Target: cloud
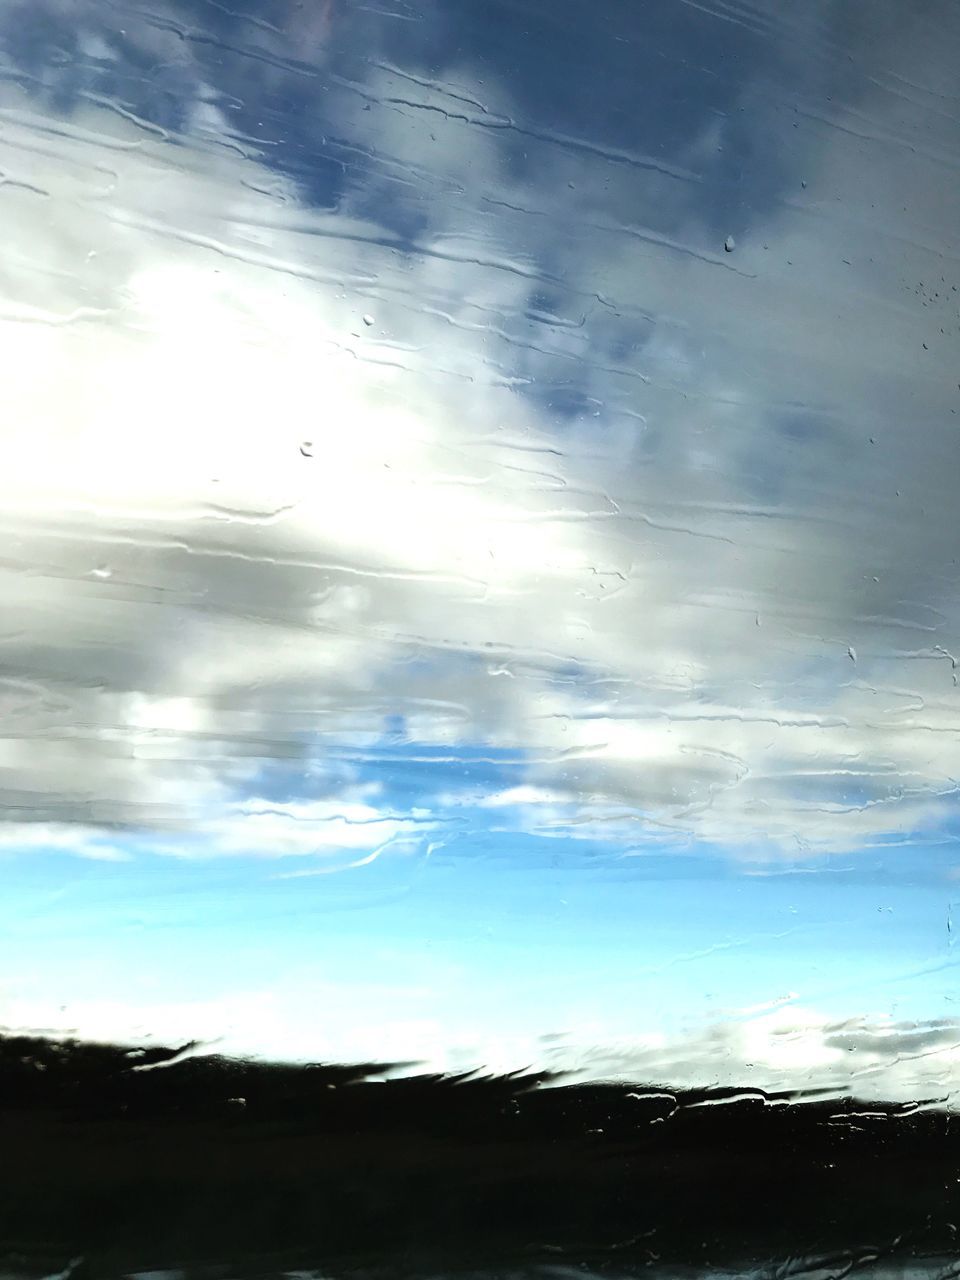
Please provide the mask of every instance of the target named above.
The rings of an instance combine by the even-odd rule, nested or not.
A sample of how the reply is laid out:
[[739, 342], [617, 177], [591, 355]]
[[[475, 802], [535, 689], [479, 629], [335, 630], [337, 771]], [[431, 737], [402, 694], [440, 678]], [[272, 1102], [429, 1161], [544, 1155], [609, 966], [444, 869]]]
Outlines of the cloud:
[[[391, 807], [362, 834], [333, 796], [258, 811], [258, 762], [369, 748], [399, 715], [407, 741], [516, 752], [515, 817], [529, 829], [615, 843], [693, 839], [755, 856], [856, 848], [942, 829], [953, 816], [958, 776], [954, 672], [960, 633], [954, 587], [955, 195], [946, 179], [957, 144], [955, 122], [902, 85], [941, 72], [947, 52], [920, 17], [889, 33], [840, 32], [856, 63], [827, 110], [818, 73], [777, 90], [762, 58], [727, 89], [726, 105], [761, 112], [753, 130], [704, 110], [670, 134], [670, 155], [654, 165], [606, 137], [545, 136], [535, 107], [508, 74], [481, 79], [468, 51], [442, 84], [380, 58], [339, 73], [324, 126], [360, 158], [323, 208], [308, 200], [299, 167], [266, 162], [269, 146], [239, 147], [199, 54], [180, 62], [194, 100], [220, 112], [165, 122], [168, 138], [95, 99], [123, 48], [96, 51], [87, 8], [57, 9], [59, 26], [83, 32], [91, 81], [64, 106], [34, 82], [4, 84], [0, 162], [7, 244], [0, 297], [6, 360], [3, 501], [7, 737], [0, 750], [8, 817], [58, 832], [73, 823], [90, 849], [107, 829], [201, 834], [213, 851], [379, 848], [416, 820]], [[736, 225], [736, 251], [722, 250], [731, 174], [713, 156], [770, 128], [791, 160]], [[399, 226], [381, 197], [400, 175], [430, 197], [417, 222]], [[880, 196], [878, 178], [909, 195], [901, 207]], [[164, 41], [148, 23], [127, 40]], [[317, 66], [333, 37], [324, 30], [312, 55]], [[787, 28], [773, 38], [789, 65]]]
[[800, 1089], [841, 1096], [902, 1102], [935, 1102], [955, 1107], [960, 1085], [960, 1023], [955, 1019], [916, 1024], [858, 1017], [838, 1024], [815, 1009], [790, 1004], [766, 1013], [727, 1020], [674, 1037], [657, 1034], [646, 1039], [606, 1038], [594, 1048], [559, 1043], [548, 1055], [579, 1075], [656, 1084], [666, 1087], [702, 1086], [706, 1082], [720, 1086], [750, 1086], [771, 1092]]
[[262, 990], [234, 991], [218, 999], [127, 1003], [122, 1000], [80, 999], [61, 1006], [8, 992], [0, 1001], [0, 1023], [5, 1029], [128, 1044], [199, 1042], [200, 1051], [299, 1061], [402, 1063], [401, 1073], [546, 1070], [561, 1072], [567, 1080], [584, 1078], [677, 1089], [689, 1087], [748, 1087], [772, 1092], [797, 1090], [877, 1101], [934, 1103], [955, 1108], [960, 1091], [960, 1023], [956, 1019], [920, 1024], [860, 1017], [839, 1023], [816, 1009], [789, 1003], [674, 1034], [658, 1030], [626, 1036], [609, 1026], [585, 1025], [547, 1036], [506, 1025], [480, 1025], [447, 1007], [448, 992], [432, 982], [425, 987], [356, 981], [333, 983], [318, 980]]

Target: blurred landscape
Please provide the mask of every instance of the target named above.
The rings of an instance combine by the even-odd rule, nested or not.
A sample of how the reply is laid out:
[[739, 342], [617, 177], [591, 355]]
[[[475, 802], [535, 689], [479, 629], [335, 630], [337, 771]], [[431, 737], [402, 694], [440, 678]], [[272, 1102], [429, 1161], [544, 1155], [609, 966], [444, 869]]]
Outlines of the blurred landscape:
[[139, 1049], [9, 1036], [0, 1043], [0, 1242], [4, 1275], [112, 1276], [147, 1271], [223, 1275], [288, 1273], [424, 1275], [584, 1270], [611, 1275], [737, 1272], [766, 1275], [954, 1275], [960, 1180], [956, 1116], [936, 1107], [715, 1088], [677, 1092], [615, 1084], [574, 1085], [541, 1076], [392, 1078], [384, 1064], [281, 1066], [196, 1056], [192, 1047]]

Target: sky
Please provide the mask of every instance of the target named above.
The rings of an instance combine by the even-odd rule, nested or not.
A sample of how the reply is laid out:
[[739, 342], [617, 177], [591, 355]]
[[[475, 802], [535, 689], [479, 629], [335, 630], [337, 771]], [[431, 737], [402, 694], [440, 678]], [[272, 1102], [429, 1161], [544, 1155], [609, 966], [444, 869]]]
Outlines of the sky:
[[433, 1070], [542, 1068], [663, 1083], [749, 1083], [952, 1101], [960, 1081], [954, 906], [960, 902], [960, 606], [955, 498], [960, 459], [960, 100], [955, 79], [960, 13], [944, 0], [776, 3], [361, 0], [172, 0], [158, 7], [99, 0], [7, 0], [0, 8], [0, 356], [5, 396], [0, 477], [0, 1025], [109, 1039], [199, 1040], [216, 1051], [305, 1060], [402, 1062]]

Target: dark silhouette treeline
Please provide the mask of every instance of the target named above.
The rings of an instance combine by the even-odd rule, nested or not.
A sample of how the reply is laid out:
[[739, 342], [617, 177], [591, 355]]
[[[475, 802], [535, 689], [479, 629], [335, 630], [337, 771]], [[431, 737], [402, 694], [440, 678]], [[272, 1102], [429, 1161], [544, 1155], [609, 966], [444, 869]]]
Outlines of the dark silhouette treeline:
[[815, 1264], [838, 1276], [882, 1260], [956, 1257], [960, 1248], [960, 1120], [941, 1109], [727, 1089], [672, 1091], [616, 1085], [567, 1085], [544, 1076], [387, 1078], [383, 1063], [350, 1067], [253, 1064], [169, 1049], [140, 1049], [0, 1036], [0, 1271], [49, 1275], [71, 1264], [74, 1280], [176, 1266], [220, 1276], [317, 1268], [329, 1274], [438, 1275], [455, 1271], [582, 1265], [614, 1274], [770, 1264], [782, 1278]]

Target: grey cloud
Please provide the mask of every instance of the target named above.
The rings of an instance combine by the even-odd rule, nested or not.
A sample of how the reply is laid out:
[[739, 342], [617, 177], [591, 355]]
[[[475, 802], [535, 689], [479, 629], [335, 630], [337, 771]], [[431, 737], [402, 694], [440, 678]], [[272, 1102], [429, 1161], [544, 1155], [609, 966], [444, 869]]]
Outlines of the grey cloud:
[[840, 1049], [851, 1054], [873, 1054], [892, 1060], [917, 1057], [957, 1048], [960, 1043], [960, 1024], [955, 1020], [940, 1019], [924, 1025], [900, 1023], [880, 1028], [858, 1025], [843, 1024], [825, 1029], [824, 1043], [829, 1047]]

